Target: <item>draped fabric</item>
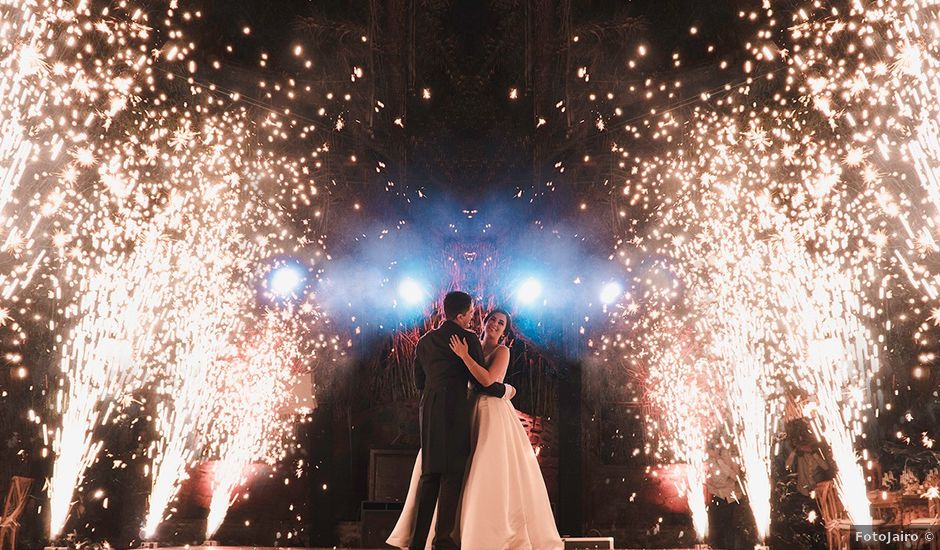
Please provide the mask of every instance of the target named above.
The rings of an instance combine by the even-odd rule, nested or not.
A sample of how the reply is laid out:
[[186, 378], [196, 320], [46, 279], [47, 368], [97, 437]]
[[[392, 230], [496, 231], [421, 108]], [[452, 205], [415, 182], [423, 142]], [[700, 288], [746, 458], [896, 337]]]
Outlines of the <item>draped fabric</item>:
[[[474, 405], [472, 421], [472, 437], [474, 447], [467, 473], [461, 502], [458, 527], [461, 550], [560, 550], [564, 547], [556, 527], [547, 492], [536, 457], [523, 427], [511, 402], [490, 396], [480, 396]], [[398, 548], [407, 548], [410, 542], [414, 519], [416, 490], [421, 471], [420, 454], [414, 468], [403, 512], [387, 543]], [[434, 532], [428, 538], [428, 550]]]

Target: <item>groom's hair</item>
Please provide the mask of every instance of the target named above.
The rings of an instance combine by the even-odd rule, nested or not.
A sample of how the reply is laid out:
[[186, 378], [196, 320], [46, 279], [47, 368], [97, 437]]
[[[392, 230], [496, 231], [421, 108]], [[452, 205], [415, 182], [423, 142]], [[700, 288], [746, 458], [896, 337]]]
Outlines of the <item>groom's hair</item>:
[[445, 318], [449, 320], [453, 320], [459, 315], [468, 311], [472, 304], [472, 297], [467, 293], [459, 291], [451, 291], [445, 295], [443, 303], [444, 308]]

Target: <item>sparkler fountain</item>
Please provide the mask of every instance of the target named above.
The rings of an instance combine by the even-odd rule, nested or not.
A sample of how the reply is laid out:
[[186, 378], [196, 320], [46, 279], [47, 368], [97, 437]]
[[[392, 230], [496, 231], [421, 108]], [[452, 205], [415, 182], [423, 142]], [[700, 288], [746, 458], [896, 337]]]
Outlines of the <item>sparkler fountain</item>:
[[[847, 145], [844, 166], [873, 191], [881, 216], [887, 221], [872, 239], [878, 253], [891, 249], [894, 261], [914, 288], [931, 301], [937, 300], [937, 277], [930, 268], [938, 250], [933, 234], [937, 227], [940, 151], [937, 118], [940, 95], [940, 51], [937, 46], [940, 3], [929, 0], [854, 2], [843, 11], [833, 11], [828, 18], [816, 18], [811, 5], [797, 12], [791, 34], [796, 45], [789, 61], [789, 73], [807, 83], [804, 89], [815, 108]], [[839, 469], [835, 484], [854, 524], [870, 523], [868, 512], [857, 508], [867, 501], [862, 490], [864, 478], [859, 468], [848, 468], [849, 459], [854, 456], [849, 433], [858, 435], [864, 421], [864, 395], [853, 381], [865, 363], [877, 366], [877, 351], [858, 344], [866, 340], [867, 329], [854, 322], [857, 317], [846, 314], [844, 324], [832, 322], [818, 334], [805, 336], [815, 342], [810, 372], [815, 373], [808, 384], [820, 397], [816, 428], [832, 446]], [[847, 280], [822, 292], [860, 295], [857, 280]], [[905, 186], [900, 194], [891, 189], [900, 183]], [[890, 331], [893, 320], [888, 319], [884, 327]], [[883, 297], [888, 279], [880, 285]], [[914, 336], [918, 341], [923, 325]], [[841, 402], [841, 410], [831, 408]]]
[[[864, 496], [865, 486], [854, 450], [855, 425], [846, 425], [842, 419], [855, 416], [864, 404], [871, 372], [863, 359], [875, 355], [862, 321], [872, 313], [863, 295], [867, 285], [877, 280], [871, 263], [844, 244], [849, 236], [863, 241], [870, 238], [870, 225], [857, 219], [876, 210], [870, 193], [848, 194], [846, 188], [836, 188], [829, 164], [817, 161], [827, 152], [806, 142], [790, 147], [792, 122], [768, 123], [768, 131], [752, 120], [741, 131], [735, 117], [699, 109], [693, 114], [686, 152], [658, 159], [643, 176], [656, 178], [659, 191], [669, 197], [644, 245], [657, 256], [670, 258], [665, 268], [679, 281], [680, 292], [670, 288], [652, 289], [652, 308], [693, 328], [696, 356], [710, 363], [714, 372], [721, 373], [728, 434], [737, 448], [744, 471], [743, 483], [762, 541], [767, 537], [770, 521], [772, 439], [779, 417], [780, 382], [786, 379], [804, 386], [814, 380], [818, 396], [827, 400], [826, 423], [834, 441], [846, 443], [836, 448], [846, 494]], [[815, 378], [809, 380], [805, 373], [813, 343], [838, 327], [846, 327], [848, 347], [843, 348], [838, 363], [812, 363]], [[862, 524], [870, 516], [863, 501], [852, 511]], [[661, 339], [644, 332], [639, 346], [658, 346]], [[844, 374], [835, 371], [836, 364], [858, 367]], [[644, 331], [657, 331], [668, 323], [646, 324]], [[851, 401], [840, 398], [846, 390], [857, 398]], [[768, 152], [782, 149], [787, 152], [782, 158]], [[845, 289], [846, 280], [856, 280], [855, 286]], [[682, 307], [669, 304], [678, 295]]]
[[[654, 390], [649, 392], [649, 399], [661, 420], [655, 426], [655, 430], [669, 435], [664, 442], [676, 461], [685, 464], [685, 476], [676, 483], [679, 493], [686, 496], [692, 515], [694, 529], [698, 540], [704, 541], [708, 533], [707, 504], [705, 500], [706, 462], [705, 458], [706, 442], [715, 427], [715, 404], [708, 402], [714, 390], [714, 378], [708, 375], [709, 364], [690, 351], [691, 344], [687, 339], [676, 336], [678, 332], [662, 332], [675, 335], [671, 342], [664, 342], [662, 346], [650, 346], [651, 356], [648, 383]], [[664, 323], [674, 319], [665, 318]]]
[[51, 533], [54, 538], [61, 532], [67, 518], [73, 490], [80, 485], [85, 471], [96, 458], [104, 442], [93, 440], [94, 427], [107, 422], [109, 414], [115, 411], [115, 402], [110, 402], [104, 415], [99, 409], [105, 401], [116, 399], [127, 391], [132, 382], [140, 383], [139, 359], [153, 346], [154, 326], [146, 324], [164, 305], [164, 290], [170, 282], [167, 265], [156, 265], [165, 269], [154, 269], [152, 258], [161, 256], [165, 251], [161, 230], [151, 230], [141, 238], [135, 251], [129, 258], [117, 253], [102, 255], [99, 269], [84, 279], [80, 288], [82, 300], [71, 312], [79, 320], [62, 349], [62, 372], [68, 376], [67, 389], [60, 389], [56, 398], [56, 409], [62, 412], [62, 426], [55, 431], [53, 450], [57, 458], [50, 483], [51, 519]]
[[[775, 421], [772, 396], [774, 392], [764, 323], [767, 310], [760, 301], [767, 297], [758, 292], [747, 293], [746, 288], [759, 288], [761, 244], [756, 244], [753, 248], [738, 248], [734, 253], [717, 256], [715, 262], [707, 262], [711, 270], [709, 296], [696, 295], [700, 303], [696, 311], [707, 311], [696, 324], [701, 335], [711, 334], [710, 340], [704, 340], [704, 353], [719, 360], [709, 363], [714, 371], [723, 373], [725, 398], [723, 404], [728, 413], [728, 431], [737, 447], [744, 473], [742, 483], [755, 519], [759, 540], [765, 540], [769, 530], [771, 505], [770, 461], [772, 448], [769, 434]], [[745, 239], [752, 236], [743, 232], [739, 235]], [[723, 248], [732, 241], [724, 241]]]
[[[145, 530], [152, 535], [190, 465], [205, 442], [191, 435], [205, 429], [213, 379], [223, 375], [221, 360], [229, 354], [234, 335], [242, 333], [253, 311], [266, 259], [301, 246], [284, 227], [286, 214], [270, 206], [264, 193], [284, 193], [283, 184], [293, 185], [298, 167], [283, 158], [249, 152], [253, 133], [246, 109], [235, 109], [217, 116], [206, 114], [214, 102], [210, 98], [199, 116], [187, 113], [174, 122], [159, 111], [135, 111], [135, 127], [149, 139], [116, 140], [101, 150], [103, 168], [91, 200], [78, 199], [74, 218], [86, 239], [87, 254], [69, 254], [62, 259], [77, 298], [67, 317], [77, 322], [61, 352], [69, 392], [56, 401], [64, 422], [53, 443], [57, 458], [51, 486], [53, 537], [61, 531], [67, 516], [71, 495], [103, 444], [92, 441], [92, 430], [115, 410], [113, 403], [103, 416], [97, 411], [102, 401], [157, 379], [156, 425], [161, 437], [151, 447], [153, 486]], [[105, 353], [118, 340], [126, 351], [117, 362]], [[202, 120], [198, 132], [193, 129], [194, 120]]]
[[[172, 334], [173, 354], [168, 359], [166, 377], [158, 390], [156, 422], [160, 437], [151, 448], [153, 459], [151, 496], [144, 531], [148, 538], [154, 534], [188, 467], [192, 464], [203, 443], [198, 435], [207, 429], [206, 417], [213, 396], [210, 391], [214, 378], [223, 373], [221, 359], [228, 351], [232, 335], [244, 330], [239, 300], [251, 299], [251, 292], [236, 292], [225, 280], [232, 277], [230, 259], [216, 252], [234, 227], [228, 223], [218, 223], [208, 226], [188, 220], [187, 227], [196, 228], [205, 241], [196, 245], [195, 250], [185, 247], [181, 252], [188, 254], [198, 251], [191, 261], [182, 261], [186, 266], [178, 275], [184, 274], [189, 279], [177, 280], [174, 288], [187, 291], [192, 302], [177, 302], [185, 305], [185, 310], [173, 311], [172, 317], [164, 320]], [[206, 254], [214, 248], [213, 256]], [[175, 296], [181, 301], [184, 296]]]
[[[223, 375], [231, 345], [255, 313], [256, 291], [267, 259], [306, 244], [285, 227], [289, 211], [300, 200], [309, 206], [310, 178], [304, 161], [261, 152], [257, 144], [269, 135], [286, 138], [276, 113], [255, 122], [236, 96], [222, 100], [194, 84], [189, 90], [163, 94], [151, 66], [157, 61], [196, 70], [182, 45], [150, 46], [146, 12], [125, 4], [94, 13], [85, 1], [69, 7], [59, 1], [0, 2], [0, 81], [3, 142], [0, 146], [4, 248], [21, 251], [40, 237], [47, 238], [58, 255], [50, 259], [43, 248], [28, 264], [0, 274], [0, 291], [8, 299], [44, 264], [58, 269], [49, 277], [56, 298], [67, 303], [56, 323], [66, 329], [57, 350], [63, 379], [53, 404], [62, 422], [51, 437], [55, 461], [49, 485], [51, 538], [55, 540], [64, 529], [73, 495], [105, 444], [94, 433], [98, 426], [108, 424], [122, 408], [123, 396], [156, 382], [155, 424], [161, 436], [151, 447], [153, 487], [145, 530], [153, 533], [188, 466], [206, 442], [192, 435], [205, 427], [212, 380]], [[34, 190], [22, 186], [34, 170], [38, 181], [59, 178], [51, 192], [35, 193], [28, 210], [11, 207]], [[165, 24], [174, 25], [176, 2], [170, 1]], [[183, 32], [171, 28], [167, 36], [181, 38]], [[46, 173], [30, 164], [42, 159]]]
[[[745, 63], [746, 81], [700, 99], [709, 106], [678, 114], [670, 110], [654, 115], [652, 139], [663, 142], [664, 152], [650, 159], [636, 158], [623, 193], [631, 206], [655, 204], [649, 231], [626, 238], [646, 255], [670, 258], [666, 270], [681, 282], [683, 310], [666, 308], [676, 289], [667, 286], [636, 297], [625, 308], [635, 313], [644, 299], [653, 314], [698, 320], [702, 358], [715, 353], [726, 371], [729, 425], [746, 467], [751, 499], [770, 482], [765, 472], [768, 454], [747, 449], [770, 449], [767, 436], [775, 427], [776, 408], [748, 407], [756, 386], [761, 401], [778, 393], [777, 380], [801, 387], [818, 399], [810, 417], [819, 436], [831, 447], [839, 470], [834, 485], [854, 524], [871, 524], [864, 478], [855, 448], [869, 418], [869, 382], [879, 367], [880, 336], [871, 329], [881, 320], [889, 331], [893, 320], [884, 321], [874, 300], [884, 300], [898, 277], [889, 270], [895, 266], [929, 303], [940, 295], [935, 232], [940, 222], [940, 128], [936, 123], [940, 101], [940, 4], [935, 0], [882, 0], [833, 6], [817, 2], [795, 9], [788, 44], [771, 43], [778, 16], [767, 1], [764, 5], [769, 27], [760, 31], [752, 49], [755, 58]], [[640, 319], [641, 338], [657, 342], [647, 334], [671, 325]], [[760, 77], [770, 82], [771, 92], [754, 91]], [[754, 510], [760, 526], [770, 509]], [[774, 88], [777, 73], [782, 67], [788, 76]], [[923, 323], [913, 336], [919, 343], [927, 325]], [[759, 66], [774, 68], [757, 77]], [[663, 433], [663, 439], [674, 440], [678, 434]]]
[[[233, 365], [228, 359], [239, 335], [246, 331], [262, 273], [256, 266], [263, 265], [266, 258], [283, 253], [290, 240], [290, 233], [282, 229], [281, 216], [264, 202], [253, 198], [260, 193], [258, 173], [270, 178], [278, 169], [265, 160], [251, 157], [245, 147], [246, 140], [230, 140], [233, 128], [246, 129], [245, 113], [236, 113], [206, 120], [198, 137], [177, 151], [179, 171], [171, 180], [186, 193], [181, 198], [186, 214], [173, 228], [178, 238], [170, 252], [162, 261], [174, 267], [171, 304], [160, 316], [167, 352], [158, 361], [166, 366], [156, 393], [160, 396], [155, 421], [161, 437], [153, 445], [153, 487], [144, 530], [148, 537], [153, 535], [186, 472], [207, 442], [196, 435], [208, 431], [210, 406], [218, 397], [211, 390]], [[264, 434], [247, 428], [248, 437], [256, 440]], [[217, 182], [206, 187], [204, 181]]]
[[[28, 1], [0, 2], [4, 23], [0, 29], [0, 136], [0, 210], [2, 214], [3, 254], [13, 254], [13, 267], [0, 273], [0, 295], [6, 300], [15, 300], [17, 291], [25, 288], [48, 260], [46, 222], [57, 215], [70, 221], [80, 234], [83, 228], [70, 186], [88, 165], [87, 147], [98, 138], [87, 133], [91, 127], [109, 127], [113, 118], [125, 108], [132, 79], [148, 65], [145, 59], [131, 52], [146, 34], [139, 12], [121, 22], [92, 19], [84, 1], [72, 7], [59, 2]], [[70, 340], [62, 349], [62, 368], [67, 372], [80, 360], [89, 366], [55, 394], [56, 409], [63, 412], [63, 425], [53, 437], [53, 449], [59, 457], [50, 486], [53, 535], [57, 535], [66, 517], [72, 489], [80, 482], [84, 468], [94, 459], [101, 444], [93, 442], [91, 432], [102, 413], [96, 410], [98, 398], [115, 394], [130, 357], [121, 319], [111, 318], [97, 326], [82, 319], [72, 330]], [[121, 297], [101, 282], [120, 268], [110, 263], [78, 284], [86, 295], [121, 303]], [[95, 55], [76, 56], [76, 47], [96, 41], [83, 31], [88, 28], [113, 39], [120, 37], [125, 49], [106, 47], [99, 52], [106, 60], [97, 64]], [[72, 271], [66, 270], [63, 277], [53, 278], [56, 297], [61, 297], [64, 289], [56, 283], [71, 284]], [[50, 241], [61, 252], [72, 236], [59, 230]], [[38, 166], [63, 168], [57, 185], [45, 185], [52, 177]], [[68, 311], [67, 318], [91, 306], [86, 300]], [[74, 146], [71, 162], [60, 153]], [[147, 305], [126, 302], [131, 311]], [[103, 417], [114, 411], [109, 407]]]
[[243, 484], [246, 470], [253, 460], [263, 460], [273, 463], [282, 457], [283, 449], [278, 443], [284, 438], [286, 426], [282, 419], [291, 403], [285, 398], [295, 362], [303, 360], [305, 355], [296, 330], [290, 326], [294, 313], [292, 307], [277, 311], [271, 311], [265, 315], [265, 326], [256, 336], [250, 337], [243, 344], [243, 350], [225, 367], [228, 374], [218, 390], [218, 411], [210, 431], [221, 439], [211, 444], [220, 458], [213, 472], [212, 493], [206, 531], [207, 540], [212, 538], [222, 524], [239, 486]]

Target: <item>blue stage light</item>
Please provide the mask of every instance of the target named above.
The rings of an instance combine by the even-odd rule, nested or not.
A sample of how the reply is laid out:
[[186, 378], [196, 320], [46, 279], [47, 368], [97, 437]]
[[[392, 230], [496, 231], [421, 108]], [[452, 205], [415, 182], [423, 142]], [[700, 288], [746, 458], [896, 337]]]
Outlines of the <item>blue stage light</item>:
[[306, 275], [302, 269], [295, 265], [287, 264], [276, 268], [271, 273], [269, 281], [269, 287], [274, 295], [281, 298], [286, 298], [296, 295], [305, 283]]
[[543, 291], [542, 283], [538, 279], [531, 277], [522, 282], [519, 286], [516, 292], [516, 298], [520, 303], [528, 305], [533, 303], [539, 299]]
[[602, 303], [609, 305], [618, 301], [623, 294], [623, 287], [617, 282], [613, 281], [605, 284], [600, 291], [600, 299]]
[[410, 278], [405, 278], [399, 283], [398, 290], [398, 294], [402, 301], [409, 305], [417, 305], [423, 302], [428, 295], [428, 293], [424, 287], [418, 282]]

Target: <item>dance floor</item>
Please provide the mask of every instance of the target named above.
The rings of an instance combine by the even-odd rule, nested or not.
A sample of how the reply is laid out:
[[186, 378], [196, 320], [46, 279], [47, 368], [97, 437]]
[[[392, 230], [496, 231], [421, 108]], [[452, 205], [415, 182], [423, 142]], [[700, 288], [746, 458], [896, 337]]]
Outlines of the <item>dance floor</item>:
[[[240, 546], [239, 547], [231, 546], [204, 546], [194, 545], [196, 546], [163, 547], [158, 550], [251, 550], [394, 550], [390, 547], [378, 548], [373, 549], [365, 548], [360, 548], [350, 549], [337, 547], [321, 548], [276, 547]], [[617, 549], [620, 550], [666, 550], [664, 549]], [[668, 549], [671, 550], [683, 550], [681, 549]]]
[[[319, 547], [312, 548], [290, 547], [280, 547], [276, 548], [272, 547], [250, 546], [213, 546], [191, 545], [189, 546], [162, 547], [158, 550], [392, 550], [391, 547], [373, 548], [361, 548], [331, 547], [327, 548]], [[682, 549], [672, 548], [668, 549], [660, 548], [627, 548], [618, 550], [695, 550], [691, 548], [687, 549]]]
[[[175, 547], [160, 547], [160, 550], [252, 550], [394, 550], [390, 547], [378, 548], [373, 549], [365, 548], [360, 548], [350, 549], [337, 547], [321, 548], [276, 547], [240, 546], [239, 547], [231, 546], [197, 546]], [[664, 549], [619, 549], [622, 550], [666, 550]], [[682, 550], [680, 549], [669, 549], [672, 550]]]

